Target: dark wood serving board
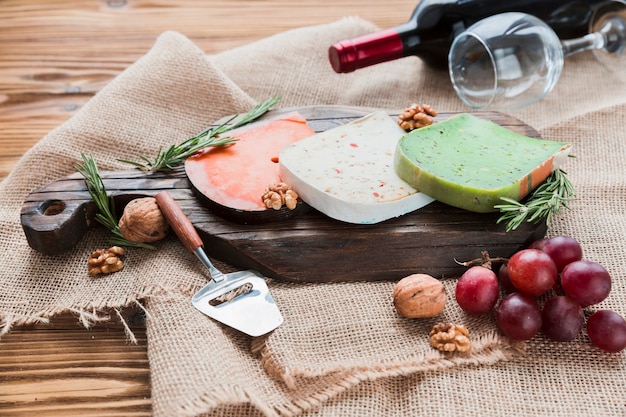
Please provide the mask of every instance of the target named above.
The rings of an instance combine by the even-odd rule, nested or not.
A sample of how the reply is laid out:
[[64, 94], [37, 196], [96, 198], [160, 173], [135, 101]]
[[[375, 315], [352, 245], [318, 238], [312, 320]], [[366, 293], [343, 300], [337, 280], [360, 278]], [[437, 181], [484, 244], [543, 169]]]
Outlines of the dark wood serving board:
[[[163, 190], [168, 190], [199, 231], [209, 255], [242, 269], [256, 269], [268, 277], [297, 282], [319, 282], [396, 280], [413, 273], [427, 273], [439, 278], [459, 276], [466, 269], [455, 261], [479, 258], [484, 249], [493, 256], [507, 257], [547, 233], [545, 223], [523, 225], [515, 231], [505, 232], [504, 225], [497, 225], [498, 213], [480, 214], [454, 208], [438, 202], [398, 218], [371, 225], [356, 225], [336, 221], [312, 209], [291, 218], [260, 224], [242, 224], [226, 220], [213, 212], [196, 197], [183, 169], [168, 174], [158, 173], [150, 174], [133, 170], [100, 172], [105, 186], [120, 210], [131, 199], [142, 196], [153, 196]], [[89, 228], [98, 223], [94, 221], [96, 209], [79, 174], [75, 173], [32, 192], [22, 206], [21, 221], [29, 246], [47, 255], [56, 255], [72, 249]], [[376, 109], [333, 106], [296, 108], [317, 132], [332, 128], [368, 114]], [[539, 137], [535, 129], [506, 114], [486, 112], [476, 114], [524, 135]], [[452, 113], [440, 113], [436, 120], [446, 119]], [[276, 114], [295, 110], [287, 109], [270, 113]]]

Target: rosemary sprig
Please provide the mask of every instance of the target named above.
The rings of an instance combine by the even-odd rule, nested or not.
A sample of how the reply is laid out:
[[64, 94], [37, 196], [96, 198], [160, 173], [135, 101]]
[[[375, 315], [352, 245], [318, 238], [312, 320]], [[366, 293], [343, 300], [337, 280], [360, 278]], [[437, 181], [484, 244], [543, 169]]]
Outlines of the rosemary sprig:
[[83, 163], [76, 165], [76, 169], [84, 178], [89, 193], [95, 204], [98, 211], [95, 216], [95, 220], [100, 223], [112, 232], [111, 243], [120, 246], [138, 247], [149, 249], [155, 249], [154, 246], [144, 243], [130, 241], [124, 238], [118, 226], [118, 220], [115, 211], [114, 199], [108, 197], [107, 192], [101, 177], [96, 163], [92, 155], [87, 156], [81, 152]]
[[185, 159], [202, 149], [214, 146], [224, 146], [236, 142], [236, 139], [229, 137], [220, 137], [220, 135], [258, 119], [280, 101], [280, 97], [273, 96], [264, 102], [258, 104], [245, 114], [241, 115], [236, 115], [218, 126], [214, 127], [209, 127], [195, 136], [188, 139], [177, 145], [173, 145], [166, 149], [160, 148], [156, 157], [152, 160], [144, 156], [138, 156], [143, 162], [134, 161], [123, 159], [119, 159], [120, 162], [130, 164], [144, 171], [170, 171], [183, 163]]
[[507, 204], [496, 205], [495, 208], [500, 210], [502, 214], [497, 223], [506, 222], [506, 230], [507, 232], [518, 228], [522, 223], [527, 222], [533, 223], [545, 219], [547, 225], [549, 225], [553, 215], [557, 215], [561, 213], [562, 208], [570, 209], [569, 202], [573, 200], [575, 196], [575, 190], [573, 185], [569, 180], [565, 172], [560, 169], [555, 169], [546, 180], [531, 193], [525, 204], [509, 198], [501, 197]]

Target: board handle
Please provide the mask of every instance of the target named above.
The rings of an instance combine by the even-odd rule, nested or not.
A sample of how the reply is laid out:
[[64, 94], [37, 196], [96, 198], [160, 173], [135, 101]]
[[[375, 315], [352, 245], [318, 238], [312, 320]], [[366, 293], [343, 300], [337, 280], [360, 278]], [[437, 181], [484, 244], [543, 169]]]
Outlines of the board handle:
[[[20, 215], [21, 224], [29, 246], [45, 255], [58, 255], [74, 247], [89, 229], [99, 224], [96, 220], [98, 210], [87, 189], [84, 178], [78, 173], [73, 173], [35, 190], [28, 195], [23, 203]], [[113, 200], [118, 216], [128, 202], [135, 198], [150, 197], [163, 190], [167, 190], [177, 194], [189, 194], [189, 185], [184, 170], [166, 173], [149, 173], [136, 169], [120, 171], [100, 171], [100, 175], [109, 197]]]
[[183, 211], [178, 204], [167, 191], [162, 191], [155, 195], [155, 198], [164, 216], [172, 229], [189, 252], [195, 253], [196, 249], [203, 246], [203, 243], [195, 228], [187, 216]]

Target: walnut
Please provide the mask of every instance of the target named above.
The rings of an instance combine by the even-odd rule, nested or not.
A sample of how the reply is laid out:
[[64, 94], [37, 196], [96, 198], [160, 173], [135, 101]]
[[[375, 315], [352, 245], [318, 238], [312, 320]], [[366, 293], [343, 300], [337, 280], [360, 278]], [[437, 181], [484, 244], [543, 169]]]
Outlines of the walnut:
[[262, 200], [267, 208], [271, 208], [278, 210], [284, 206], [291, 210], [295, 209], [297, 204], [298, 196], [291, 186], [283, 182], [281, 182], [268, 186], [265, 190], [262, 196]]
[[126, 206], [118, 224], [119, 229], [124, 238], [130, 241], [135, 242], [151, 243], [164, 238], [169, 230], [169, 226], [158, 205], [154, 197], [144, 197], [131, 200]]
[[125, 252], [123, 248], [116, 246], [106, 249], [98, 249], [92, 252], [88, 260], [88, 273], [93, 276], [101, 274], [109, 274], [122, 270], [124, 265], [121, 259]]
[[441, 351], [450, 352], [456, 351], [463, 352], [467, 352], [470, 350], [471, 344], [469, 337], [469, 332], [465, 326], [461, 325], [455, 325], [451, 323], [439, 323], [434, 326], [430, 332], [430, 345], [435, 348]]
[[430, 125], [433, 123], [433, 117], [437, 117], [437, 113], [430, 105], [424, 104], [422, 105], [414, 104], [412, 106], [404, 110], [404, 112], [398, 116], [398, 123], [400, 127], [406, 131], [410, 131], [416, 129]]
[[439, 314], [444, 310], [447, 298], [444, 286], [438, 279], [426, 274], [414, 274], [403, 278], [394, 285], [393, 298], [393, 303], [396, 310], [401, 316], [409, 318], [428, 318], [433, 317]]

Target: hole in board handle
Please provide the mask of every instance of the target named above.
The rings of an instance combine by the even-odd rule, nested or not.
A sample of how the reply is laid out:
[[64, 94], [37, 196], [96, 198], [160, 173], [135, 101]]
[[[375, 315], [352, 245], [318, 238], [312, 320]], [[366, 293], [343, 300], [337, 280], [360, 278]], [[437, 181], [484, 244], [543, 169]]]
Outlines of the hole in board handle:
[[50, 200], [45, 202], [44, 202], [40, 208], [41, 213], [46, 216], [54, 216], [59, 214], [63, 212], [66, 207], [65, 203], [59, 200]]

